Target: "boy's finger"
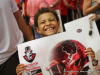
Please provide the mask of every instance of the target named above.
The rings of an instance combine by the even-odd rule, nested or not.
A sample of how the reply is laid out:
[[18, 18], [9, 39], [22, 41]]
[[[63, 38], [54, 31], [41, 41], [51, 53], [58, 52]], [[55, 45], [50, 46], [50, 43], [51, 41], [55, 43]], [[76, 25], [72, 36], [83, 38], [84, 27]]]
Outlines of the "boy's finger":
[[92, 60], [96, 57], [95, 56], [91, 56]]
[[16, 72], [18, 72], [26, 69], [26, 67], [24, 66], [20, 66], [16, 68]]
[[95, 55], [93, 54], [86, 54], [92, 57], [95, 57]]
[[21, 66], [25, 66], [25, 64], [19, 64], [17, 67]]
[[17, 72], [17, 75], [22, 75], [22, 71], [21, 70], [18, 74]]
[[22, 69], [26, 69], [26, 67], [21, 66], [16, 68], [16, 72], [20, 71]]
[[25, 68], [20, 68], [22, 69], [17, 70], [17, 74], [19, 74], [23, 72], [24, 69], [25, 71]]
[[86, 54], [96, 55], [92, 52], [86, 52], [85, 54], [88, 55]]
[[93, 16], [88, 19], [91, 19], [93, 22], [95, 19], [95, 17]]
[[84, 51], [86, 52], [94, 52], [90, 49], [86, 50]]
[[22, 68], [27, 66], [23, 64], [22, 64], [18, 66], [16, 67], [18, 68]]
[[92, 17], [89, 17], [90, 20], [93, 16], [90, 16]]
[[92, 48], [91, 49], [90, 47], [85, 50], [86, 51], [93, 51]]
[[18, 69], [18, 71], [22, 71], [26, 69], [26, 67], [21, 67], [23, 68]]

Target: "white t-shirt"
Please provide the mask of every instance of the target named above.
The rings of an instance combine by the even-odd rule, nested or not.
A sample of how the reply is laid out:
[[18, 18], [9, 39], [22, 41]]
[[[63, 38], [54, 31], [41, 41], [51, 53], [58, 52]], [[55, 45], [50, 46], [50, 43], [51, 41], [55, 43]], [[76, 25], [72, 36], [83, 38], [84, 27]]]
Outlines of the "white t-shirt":
[[13, 14], [13, 13], [18, 11], [17, 4], [16, 6], [15, 0], [0, 0], [0, 64], [4, 63], [9, 57], [17, 51], [17, 46], [18, 44], [23, 42], [23, 37], [22, 33], [19, 29], [17, 22]]

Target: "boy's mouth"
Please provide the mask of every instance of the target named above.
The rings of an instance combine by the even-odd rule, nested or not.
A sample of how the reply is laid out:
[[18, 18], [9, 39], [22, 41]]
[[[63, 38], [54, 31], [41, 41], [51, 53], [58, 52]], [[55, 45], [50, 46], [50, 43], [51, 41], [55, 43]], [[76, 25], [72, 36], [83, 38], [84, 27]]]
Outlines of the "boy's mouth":
[[54, 27], [49, 27], [51, 28], [46, 28], [45, 31], [55, 30], [54, 29]]

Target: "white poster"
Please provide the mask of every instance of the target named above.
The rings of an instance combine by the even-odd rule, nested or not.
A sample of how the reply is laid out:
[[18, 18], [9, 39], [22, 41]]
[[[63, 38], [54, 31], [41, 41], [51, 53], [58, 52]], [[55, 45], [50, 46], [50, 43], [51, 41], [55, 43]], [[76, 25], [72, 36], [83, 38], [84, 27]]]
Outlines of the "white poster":
[[85, 38], [82, 33], [78, 34], [80, 33], [72, 32], [64, 32], [50, 36], [38, 39], [21, 44], [18, 45], [18, 50], [20, 63], [23, 63], [27, 65], [26, 70], [22, 72], [24, 73], [21, 75], [76, 75], [84, 73], [85, 75], [88, 74], [88, 71], [93, 71], [92, 64], [91, 60], [90, 60], [91, 58], [85, 54], [85, 49], [87, 48], [87, 44]]
[[[94, 66], [93, 64], [94, 70], [95, 75], [100, 75], [100, 71], [98, 74], [98, 72], [100, 68], [100, 57], [99, 59], [100, 55], [100, 36], [96, 25], [95, 21], [91, 21], [90, 22], [89, 17], [93, 15], [92, 14], [89, 15], [84, 17], [73, 21], [65, 24], [65, 27], [66, 31], [72, 31], [72, 30], [77, 33], [81, 33], [82, 32], [85, 36], [87, 42], [87, 46], [92, 48], [94, 50], [95, 54], [95, 59], [96, 59], [94, 63], [93, 61]], [[90, 36], [89, 32], [92, 31], [92, 33]]]

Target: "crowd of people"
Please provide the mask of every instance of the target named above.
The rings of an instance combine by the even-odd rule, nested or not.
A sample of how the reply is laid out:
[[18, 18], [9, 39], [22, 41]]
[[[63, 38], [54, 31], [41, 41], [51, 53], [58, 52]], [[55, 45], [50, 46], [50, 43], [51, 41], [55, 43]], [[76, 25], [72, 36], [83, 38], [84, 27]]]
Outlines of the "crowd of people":
[[[36, 39], [43, 37], [49, 36], [57, 33], [60, 24], [58, 16], [54, 10], [59, 10], [60, 12], [62, 23], [63, 31], [66, 31], [64, 27], [64, 23], [66, 23], [77, 19], [78, 18], [85, 16], [89, 14], [93, 13], [93, 16], [90, 17], [90, 19], [95, 20], [100, 34], [100, 25], [99, 27], [100, 21], [100, 0], [1, 0], [0, 5], [0, 42], [0, 75], [22, 75], [22, 73], [26, 66], [23, 64], [19, 64], [18, 54], [17, 50], [17, 45], [24, 42], [24, 41], [28, 41]], [[95, 58], [95, 54], [93, 50], [90, 47], [85, 50], [86, 54], [91, 56], [92, 60]], [[22, 38], [24, 37], [25, 39]]]
[[14, 0], [17, 2], [19, 1], [20, 2], [16, 4], [20, 5], [21, 2], [22, 4], [21, 9], [22, 7], [22, 13], [21, 14], [24, 18], [26, 23], [28, 23], [26, 24], [30, 26], [27, 26], [33, 28], [29, 30], [34, 31], [32, 32], [33, 34], [35, 39], [37, 39], [41, 37], [43, 36], [39, 34], [38, 33], [35, 28], [34, 25], [34, 15], [38, 10], [39, 9], [43, 7], [47, 7], [55, 10], [59, 10], [60, 12], [61, 19], [62, 25], [62, 30], [65, 31], [64, 24], [65, 23], [72, 21], [81, 17], [83, 17], [83, 12], [82, 14], [83, 8], [83, 0], [35, 0], [37, 1], [31, 0], [20, 0], [22, 1], [18, 0]]
[[[47, 7], [55, 10], [59, 10], [60, 12], [62, 27], [63, 31], [66, 31], [64, 27], [64, 24], [68, 22], [72, 21], [85, 16], [89, 14], [94, 13], [93, 16], [89, 17], [93, 20], [96, 20], [96, 23], [98, 28], [99, 34], [100, 32], [99, 28], [100, 30], [99, 21], [98, 19], [100, 19], [99, 15], [100, 11], [99, 8], [100, 4], [99, 6], [100, 1], [98, 0], [92, 0], [86, 1], [88, 0], [84, 1], [86, 0], [38, 0], [37, 2], [33, 0], [15, 0], [15, 1], [17, 4], [19, 8], [19, 11], [23, 17], [30, 30], [33, 35], [34, 38], [37, 39], [42, 37], [43, 36], [39, 34], [36, 30], [34, 24], [34, 15], [39, 9], [43, 7]], [[22, 13], [21, 11], [22, 9]]]

